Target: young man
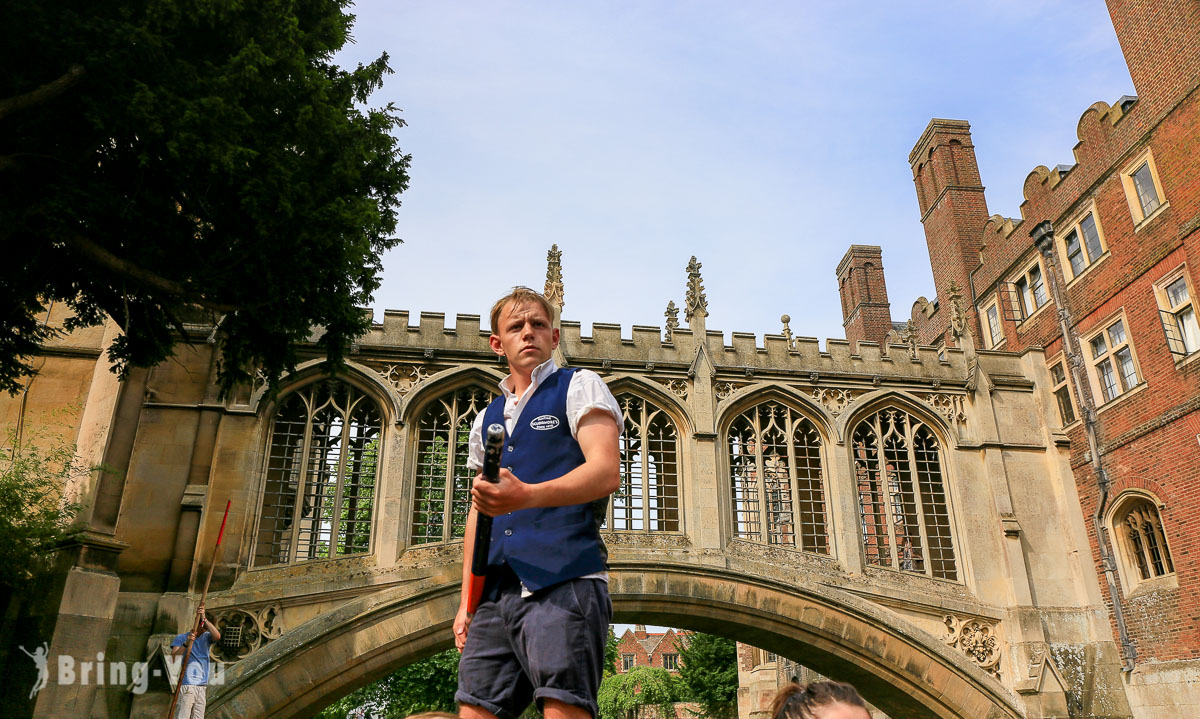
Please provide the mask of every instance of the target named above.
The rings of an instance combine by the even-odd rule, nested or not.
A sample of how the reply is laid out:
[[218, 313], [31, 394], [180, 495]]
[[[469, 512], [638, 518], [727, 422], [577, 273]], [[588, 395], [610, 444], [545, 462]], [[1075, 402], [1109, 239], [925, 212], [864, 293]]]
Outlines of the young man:
[[[598, 715], [597, 697], [612, 606], [607, 593], [606, 552], [598, 531], [605, 510], [591, 503], [606, 499], [619, 485], [620, 408], [599, 376], [587, 370], [559, 369], [550, 356], [560, 340], [548, 302], [539, 294], [526, 288], [516, 288], [492, 307], [490, 346], [508, 361], [511, 374], [500, 383], [501, 393], [475, 421], [470, 438], [470, 466], [479, 470], [483, 462], [483, 426], [500, 422], [507, 431], [497, 484], [476, 476], [465, 534], [463, 595], [454, 626], [456, 644], [461, 652], [457, 698], [464, 719], [516, 719], [531, 701], [537, 701], [546, 719], [584, 719]], [[474, 615], [467, 613], [467, 579], [470, 573], [477, 510], [494, 517], [484, 597]]]
[[196, 635], [194, 631], [176, 635], [171, 643], [173, 656], [182, 655], [189, 635], [194, 637], [190, 655], [186, 660], [174, 719], [203, 719], [206, 705], [206, 687], [209, 677], [210, 664], [209, 653], [212, 642], [221, 640], [221, 633], [206, 617], [204, 607], [200, 606], [197, 611], [197, 618], [193, 625], [202, 623], [206, 631]]

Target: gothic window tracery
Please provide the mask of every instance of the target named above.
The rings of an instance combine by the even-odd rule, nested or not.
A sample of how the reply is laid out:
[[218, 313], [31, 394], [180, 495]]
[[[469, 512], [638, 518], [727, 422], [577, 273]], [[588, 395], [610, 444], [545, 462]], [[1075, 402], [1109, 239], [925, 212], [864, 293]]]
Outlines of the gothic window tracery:
[[421, 413], [416, 423], [417, 439], [411, 538], [411, 543], [415, 545], [455, 540], [463, 538], [470, 502], [471, 484], [476, 473], [468, 467], [470, 430], [477, 415], [485, 409], [496, 393], [477, 386], [467, 386], [446, 393], [432, 401]]
[[332, 379], [305, 386], [285, 397], [278, 406], [273, 424], [253, 562], [255, 567], [361, 554], [369, 552], [382, 426], [382, 416], [376, 403], [353, 386]]
[[861, 537], [867, 564], [952, 580], [958, 579], [946, 496], [939, 442], [933, 432], [918, 418], [896, 408], [887, 408], [871, 415], [857, 425], [853, 434], [853, 458], [859, 502]]
[[823, 554], [829, 554], [820, 434], [813, 423], [793, 409], [774, 400], [759, 404], [740, 414], [730, 426], [727, 439], [734, 535], [739, 538]]
[[1136, 569], [1136, 578], [1141, 581], [1175, 573], [1158, 509], [1151, 501], [1141, 498], [1126, 505], [1115, 517], [1114, 525], [1128, 565]]
[[623, 392], [615, 397], [624, 415], [619, 443], [621, 484], [612, 496], [603, 528], [617, 531], [680, 532], [677, 431], [675, 424], [664, 410], [642, 397]]

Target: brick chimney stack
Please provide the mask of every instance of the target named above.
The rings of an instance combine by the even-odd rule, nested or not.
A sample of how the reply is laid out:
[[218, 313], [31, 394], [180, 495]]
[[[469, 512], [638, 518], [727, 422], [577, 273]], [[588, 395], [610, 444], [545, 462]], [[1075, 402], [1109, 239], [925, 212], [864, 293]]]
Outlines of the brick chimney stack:
[[880, 247], [876, 246], [852, 245], [838, 265], [837, 272], [846, 336], [853, 348], [858, 341], [883, 342], [892, 326]]
[[1107, 0], [1107, 5], [1140, 102], [1146, 102], [1152, 119], [1170, 110], [1178, 99], [1200, 83], [1200, 3], [1195, 0]]

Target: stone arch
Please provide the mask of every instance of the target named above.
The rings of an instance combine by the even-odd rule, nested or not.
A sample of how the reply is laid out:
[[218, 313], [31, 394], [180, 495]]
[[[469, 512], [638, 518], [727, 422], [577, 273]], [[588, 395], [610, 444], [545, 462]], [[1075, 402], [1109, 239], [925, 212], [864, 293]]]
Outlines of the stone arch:
[[869, 414], [888, 404], [896, 405], [921, 418], [923, 422], [934, 430], [938, 437], [948, 448], [958, 449], [958, 433], [948, 424], [942, 416], [928, 405], [912, 395], [902, 392], [888, 389], [869, 392], [858, 398], [839, 416], [833, 426], [838, 445], [845, 444], [847, 430]]
[[[1141, 486], [1132, 486], [1115, 492], [1103, 516], [1103, 524], [1116, 555], [1116, 563], [1123, 588], [1126, 595], [1143, 582], [1175, 574], [1174, 565], [1175, 557], [1171, 549], [1173, 543], [1168, 535], [1164, 513], [1168, 506], [1152, 488]], [[1169, 570], [1149, 577], [1138, 576], [1137, 561], [1134, 555], [1135, 550], [1119, 524], [1135, 506], [1143, 503], [1148, 504], [1154, 513], [1161, 538], [1161, 546], [1158, 550], [1162, 553]]]
[[826, 408], [811, 397], [788, 385], [777, 382], [762, 382], [738, 389], [727, 399], [720, 402], [715, 425], [720, 436], [736, 416], [750, 407], [764, 401], [773, 399], [791, 404], [813, 421], [824, 441], [829, 442], [834, 438], [832, 421]]
[[275, 398], [267, 398], [265, 385], [254, 392], [249, 403], [250, 410], [261, 417], [272, 414], [277, 406], [280, 398], [304, 385], [322, 378], [330, 378], [348, 382], [369, 395], [383, 408], [393, 422], [398, 421], [401, 415], [402, 404], [400, 399], [377, 372], [366, 366], [346, 360], [344, 369], [331, 375], [322, 371], [323, 359], [315, 359], [299, 364], [294, 372], [284, 375], [281, 379], [280, 390]]
[[505, 378], [505, 374], [489, 368], [456, 366], [433, 374], [415, 386], [401, 402], [397, 420], [399, 425], [406, 425], [433, 399], [440, 395], [468, 384], [477, 383], [499, 394], [498, 383]]
[[[817, 584], [799, 587], [718, 567], [689, 567], [639, 562], [617, 563], [613, 565], [609, 583], [615, 618], [684, 627], [737, 639], [802, 662], [819, 672], [855, 683], [867, 699], [892, 716], [915, 717], [1013, 719], [1026, 716], [1017, 697], [962, 654], [892, 613], [848, 593]], [[403, 665], [452, 646], [450, 629], [458, 604], [458, 564], [431, 568], [431, 581], [405, 584], [352, 600], [297, 627], [227, 670], [224, 683], [211, 689], [207, 717], [308, 717], [338, 697]]]
[[615, 395], [622, 392], [629, 392], [651, 400], [664, 410], [676, 424], [681, 435], [695, 433], [696, 429], [695, 423], [686, 406], [672, 393], [664, 389], [662, 385], [635, 375], [621, 375], [607, 382], [610, 391]]

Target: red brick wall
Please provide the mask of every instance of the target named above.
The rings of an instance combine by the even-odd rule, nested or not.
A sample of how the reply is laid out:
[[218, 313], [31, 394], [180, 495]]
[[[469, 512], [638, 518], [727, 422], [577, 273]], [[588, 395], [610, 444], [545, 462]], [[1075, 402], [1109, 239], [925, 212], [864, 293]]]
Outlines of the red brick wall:
[[880, 248], [876, 246], [852, 245], [839, 264], [837, 271], [846, 337], [853, 348], [858, 341], [883, 342], [886, 336], [892, 329], [892, 323]]

